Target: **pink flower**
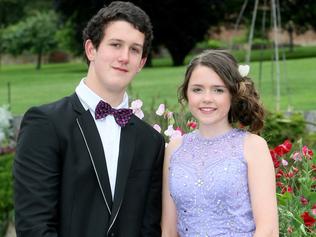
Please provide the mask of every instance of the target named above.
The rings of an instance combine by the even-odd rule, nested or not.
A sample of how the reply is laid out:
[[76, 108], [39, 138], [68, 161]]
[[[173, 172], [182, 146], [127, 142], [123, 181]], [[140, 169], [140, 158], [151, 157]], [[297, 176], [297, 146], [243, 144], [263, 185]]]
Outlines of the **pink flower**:
[[300, 200], [301, 204], [305, 206], [306, 205], [308, 205], [309, 201], [303, 196], [301, 196]]
[[171, 140], [177, 137], [181, 137], [182, 136], [181, 131], [177, 130], [176, 131], [173, 127], [173, 125], [169, 125], [167, 129], [164, 133], [166, 136], [170, 137], [170, 141]]
[[181, 137], [184, 133], [184, 131], [180, 128], [182, 127], [178, 127], [177, 126], [176, 131], [179, 131], [181, 133]]
[[308, 159], [312, 159], [311, 158], [313, 155], [313, 151], [308, 148], [307, 146], [303, 146], [302, 151], [303, 155]]
[[316, 214], [316, 204], [314, 204], [311, 209], [312, 212], [315, 216]]
[[293, 160], [298, 161], [302, 161], [302, 158], [300, 153], [298, 152], [294, 152], [292, 156], [291, 157]]
[[169, 111], [166, 113], [166, 117], [169, 119], [171, 119], [173, 116], [173, 112]]
[[286, 160], [282, 159], [282, 164], [283, 166], [287, 166], [288, 164], [288, 162]]
[[153, 127], [154, 129], [160, 133], [161, 132], [161, 128], [158, 124], [154, 124]]
[[165, 105], [164, 104], [160, 104], [157, 110], [156, 109], [156, 113], [158, 116], [162, 116], [164, 114], [165, 110]]
[[139, 99], [132, 101], [131, 105], [131, 109], [132, 109], [134, 114], [141, 119], [144, 117], [144, 114], [142, 110], [141, 109], [141, 108], [143, 104], [143, 102]]

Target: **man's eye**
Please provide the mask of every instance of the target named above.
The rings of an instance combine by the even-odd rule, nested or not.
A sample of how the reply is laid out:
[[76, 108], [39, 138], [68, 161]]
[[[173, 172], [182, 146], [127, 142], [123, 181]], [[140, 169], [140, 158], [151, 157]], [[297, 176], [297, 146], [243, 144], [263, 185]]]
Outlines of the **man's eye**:
[[131, 51], [136, 54], [140, 54], [141, 50], [137, 48], [131, 48]]
[[120, 46], [120, 44], [116, 43], [111, 43], [110, 45], [116, 48], [119, 48]]

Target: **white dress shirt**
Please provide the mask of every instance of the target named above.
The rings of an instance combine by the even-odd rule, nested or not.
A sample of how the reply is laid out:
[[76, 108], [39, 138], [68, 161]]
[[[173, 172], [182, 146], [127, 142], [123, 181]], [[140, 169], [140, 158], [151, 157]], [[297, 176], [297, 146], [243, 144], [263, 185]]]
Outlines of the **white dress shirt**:
[[[85, 109], [90, 111], [93, 117], [97, 127], [102, 143], [106, 161], [107, 168], [111, 189], [112, 194], [112, 198], [114, 198], [115, 185], [116, 179], [117, 169], [119, 150], [120, 138], [121, 128], [116, 122], [113, 115], [109, 115], [102, 119], [95, 120], [95, 109], [97, 105], [102, 98], [93, 92], [85, 83], [85, 78], [83, 78], [77, 87], [75, 91], [79, 98], [82, 104]], [[122, 103], [118, 106], [114, 108], [118, 109], [123, 108], [128, 108], [128, 96], [125, 92]]]

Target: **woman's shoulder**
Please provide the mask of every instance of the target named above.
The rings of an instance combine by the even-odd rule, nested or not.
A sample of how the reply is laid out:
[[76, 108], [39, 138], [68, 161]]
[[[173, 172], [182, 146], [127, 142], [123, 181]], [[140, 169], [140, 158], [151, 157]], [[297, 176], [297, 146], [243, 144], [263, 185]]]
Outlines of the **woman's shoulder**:
[[254, 148], [260, 147], [265, 146], [263, 147], [267, 146], [267, 144], [266, 140], [262, 137], [256, 134], [255, 134], [248, 132], [247, 132], [245, 140], [245, 145], [252, 146]]
[[268, 145], [265, 139], [262, 137], [256, 134], [251, 133], [247, 133], [246, 137], [245, 138], [244, 150], [245, 152], [245, 157], [248, 162], [251, 160], [252, 161], [258, 160], [259, 159], [254, 159], [254, 157], [258, 157], [256, 158], [262, 157], [266, 157], [270, 155]]
[[173, 153], [180, 147], [183, 141], [183, 136], [178, 136], [180, 137], [173, 138], [168, 144], [166, 148], [166, 157], [169, 157], [170, 158]]

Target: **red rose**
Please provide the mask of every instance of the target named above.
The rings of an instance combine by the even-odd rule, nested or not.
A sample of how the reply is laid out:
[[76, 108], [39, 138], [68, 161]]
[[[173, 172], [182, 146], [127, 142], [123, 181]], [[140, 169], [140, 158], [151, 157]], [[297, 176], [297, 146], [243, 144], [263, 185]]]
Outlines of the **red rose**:
[[277, 174], [276, 173], [276, 177], [277, 179], [282, 177], [284, 174], [282, 170], [279, 170]]
[[304, 212], [301, 216], [302, 220], [303, 219], [305, 226], [309, 227], [313, 226], [316, 221], [312, 216], [310, 216], [308, 212]]
[[193, 121], [188, 121], [187, 123], [187, 127], [191, 129], [196, 129], [197, 125], [197, 123]]
[[288, 153], [291, 149], [292, 148], [292, 144], [291, 144], [290, 140], [286, 140], [282, 143], [284, 144], [279, 145], [275, 148], [274, 149], [274, 150], [278, 156], [283, 156], [283, 155]]
[[281, 187], [283, 187], [283, 183], [281, 182], [276, 182], [276, 186]]
[[293, 171], [295, 175], [299, 170], [299, 169], [293, 166]]
[[277, 155], [275, 151], [274, 150], [270, 150], [270, 154], [273, 161], [274, 167], [277, 168], [280, 166], [280, 163], [277, 157]]

